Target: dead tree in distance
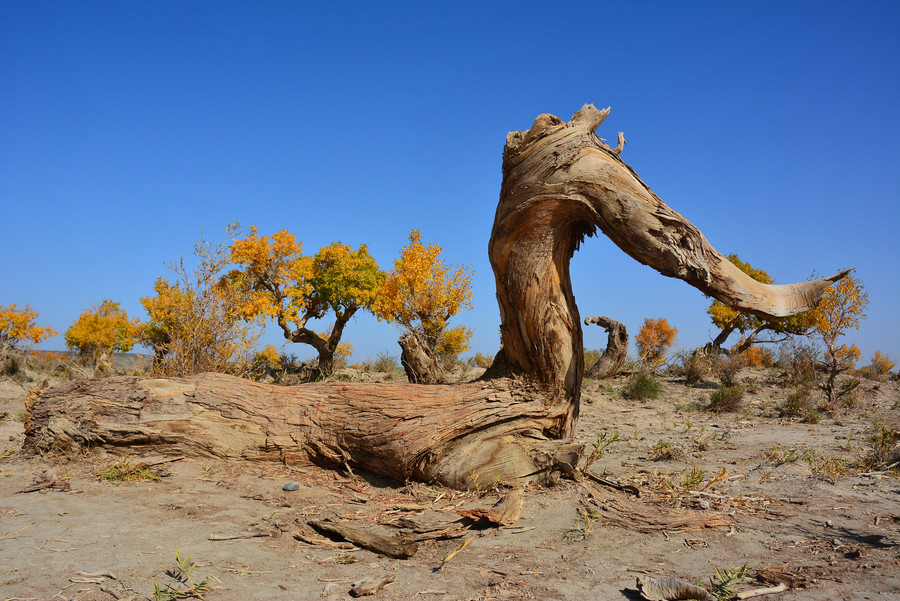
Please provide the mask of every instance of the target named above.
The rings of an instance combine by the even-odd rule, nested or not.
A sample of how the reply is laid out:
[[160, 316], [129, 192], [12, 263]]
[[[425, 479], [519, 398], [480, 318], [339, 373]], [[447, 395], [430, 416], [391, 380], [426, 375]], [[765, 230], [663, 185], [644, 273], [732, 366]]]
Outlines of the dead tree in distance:
[[588, 377], [601, 379], [611, 377], [617, 374], [626, 360], [629, 340], [625, 325], [606, 316], [593, 316], [584, 319], [585, 325], [598, 324], [608, 333], [607, 345], [601, 356], [594, 365], [589, 368], [587, 373]]
[[27, 425], [25, 450], [37, 453], [60, 453], [72, 456], [97, 447], [132, 452], [313, 462], [325, 465], [349, 464], [401, 480], [433, 481], [460, 488], [472, 487], [474, 477], [483, 482], [544, 480], [559, 462], [575, 465], [583, 448], [571, 440], [577, 423], [583, 368], [583, 338], [569, 276], [569, 260], [583, 239], [600, 229], [630, 256], [667, 276], [679, 278], [729, 305], [772, 319], [815, 307], [824, 288], [847, 273], [793, 285], [764, 285], [750, 278], [714, 249], [695, 226], [665, 204], [619, 156], [625, 142], [621, 132], [617, 148], [609, 148], [594, 133], [609, 112], [587, 104], [567, 122], [548, 114], [539, 115], [529, 130], [509, 133], [504, 151], [502, 185], [489, 246], [489, 256], [495, 276], [501, 320], [501, 349], [481, 381], [452, 385], [432, 385], [326, 382], [284, 388], [213, 373], [163, 379], [128, 377], [70, 382], [46, 391], [34, 406]]

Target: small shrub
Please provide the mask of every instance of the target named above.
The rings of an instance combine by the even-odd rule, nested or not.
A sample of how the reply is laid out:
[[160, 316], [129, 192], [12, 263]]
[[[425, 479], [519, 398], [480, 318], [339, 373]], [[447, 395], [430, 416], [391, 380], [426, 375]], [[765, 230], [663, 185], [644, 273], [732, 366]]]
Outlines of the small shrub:
[[623, 392], [626, 397], [637, 401], [655, 400], [659, 398], [663, 391], [663, 386], [661, 381], [651, 374], [644, 371], [638, 371], [630, 377], [623, 388]]
[[868, 450], [860, 461], [860, 467], [866, 470], [873, 470], [882, 469], [895, 464], [900, 460], [900, 447], [898, 443], [900, 439], [900, 431], [886, 427], [885, 422], [877, 421], [872, 424], [872, 432], [866, 439]]
[[803, 415], [803, 422], [811, 424], [818, 424], [821, 420], [821, 413], [818, 408], [813, 406], [809, 406], [804, 410]]
[[602, 356], [602, 352], [596, 349], [583, 348], [584, 358], [584, 375], [586, 376], [590, 370]]
[[789, 394], [785, 404], [779, 407], [779, 417], [798, 417], [803, 415], [808, 409], [812, 407], [812, 402], [809, 389], [805, 388], [800, 388]]
[[727, 385], [723, 384], [716, 390], [710, 394], [710, 401], [708, 407], [709, 410], [715, 412], [734, 412], [739, 410], [744, 393], [743, 387], [737, 384]]
[[784, 371], [785, 384], [789, 387], [799, 387], [815, 385], [816, 379], [815, 367], [819, 356], [818, 350], [811, 346], [802, 344], [792, 339], [778, 347], [778, 351], [776, 365]]
[[400, 367], [396, 358], [386, 351], [379, 352], [373, 365], [374, 371], [383, 372], [389, 374], [393, 374], [400, 371]]
[[776, 442], [764, 456], [767, 461], [779, 465], [796, 461], [798, 458], [798, 452], [797, 448], [787, 448]]
[[673, 356], [672, 367], [677, 368], [677, 372], [671, 375], [679, 375], [683, 376], [687, 385], [694, 385], [699, 383], [710, 373], [712, 358], [702, 352], [695, 351], [681, 350]]
[[881, 380], [897, 366], [898, 362], [887, 354], [882, 354], [880, 350], [876, 350], [874, 355], [871, 360], [871, 364], [865, 367], [860, 370], [865, 376], [874, 379]]
[[746, 364], [742, 355], [733, 356], [723, 358], [716, 364], [716, 374], [723, 386], [732, 386], [736, 384], [737, 375]]
[[603, 432], [597, 436], [596, 440], [592, 443], [593, 449], [589, 456], [586, 459], [582, 471], [586, 471], [593, 463], [604, 455], [606, 449], [612, 444], [620, 440], [620, 434], [617, 430], [614, 434], [610, 435], [606, 432]]
[[192, 579], [192, 573], [197, 564], [192, 562], [191, 555], [183, 556], [176, 547], [176, 568], [166, 573], [176, 581], [176, 586], [166, 584], [161, 586], [154, 580], [154, 597], [156, 601], [173, 601], [179, 599], [193, 598], [204, 599], [203, 593], [210, 591], [210, 584], [208, 578], [196, 583]]
[[741, 568], [735, 569], [726, 568], [720, 571], [717, 567], [715, 571], [715, 578], [709, 577], [709, 589], [711, 594], [718, 601], [724, 601], [735, 596], [734, 586], [746, 578], [750, 570], [749, 566], [745, 563]]
[[157, 481], [161, 479], [160, 474], [152, 470], [149, 466], [133, 463], [131, 457], [127, 455], [120, 460], [115, 462], [108, 467], [100, 470], [96, 473], [97, 477], [103, 480], [115, 482], [141, 480], [148, 480]]
[[683, 455], [683, 451], [678, 447], [668, 442], [660, 440], [651, 447], [650, 452], [650, 457], [652, 461], [660, 461], [676, 459]]
[[699, 490], [702, 483], [705, 477], [705, 474], [695, 463], [690, 470], [686, 472], [681, 481], [680, 486], [684, 491]]
[[683, 363], [684, 376], [687, 384], [691, 385], [700, 383], [710, 372], [711, 368], [710, 363], [710, 358], [697, 355], [693, 355]]
[[2, 366], [0, 366], [0, 375], [11, 378], [17, 375], [21, 368], [19, 357], [11, 354], [2, 359]]
[[814, 454], [808, 454], [804, 459], [807, 463], [814, 476], [829, 482], [834, 486], [848, 471], [849, 464], [843, 457], [837, 456], [830, 456], [820, 457]]
[[490, 367], [493, 362], [493, 358], [489, 356], [484, 355], [480, 353], [476, 353], [472, 358], [472, 362], [475, 366], [486, 369]]
[[768, 348], [757, 346], [752, 346], [739, 355], [746, 367], [772, 367], [775, 363], [774, 353]]
[[574, 528], [565, 531], [565, 538], [576, 541], [586, 540], [592, 535], [596, 528], [599, 514], [593, 510], [584, 509]]

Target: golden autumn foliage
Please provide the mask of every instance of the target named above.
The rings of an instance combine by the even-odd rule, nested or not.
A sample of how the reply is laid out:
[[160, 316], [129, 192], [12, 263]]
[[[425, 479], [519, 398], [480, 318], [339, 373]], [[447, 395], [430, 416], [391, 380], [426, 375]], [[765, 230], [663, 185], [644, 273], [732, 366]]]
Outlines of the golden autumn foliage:
[[738, 352], [744, 343], [743, 339], [733, 346], [731, 350], [736, 353], [731, 356], [739, 358], [742, 364], [748, 367], [772, 367], [775, 363], [773, 354], [766, 349], [756, 346], [750, 346], [742, 351]]
[[443, 248], [435, 243], [423, 245], [420, 230], [413, 230], [409, 236], [409, 244], [400, 250], [400, 256], [394, 263], [393, 270], [387, 274], [372, 309], [376, 316], [389, 322], [398, 324], [410, 331], [432, 353], [447, 358], [453, 358], [468, 349], [472, 331], [462, 326], [449, 328], [449, 321], [462, 310], [472, 308], [471, 268], [447, 265], [440, 256]]
[[665, 318], [646, 318], [635, 340], [640, 360], [646, 365], [653, 366], [661, 364], [669, 348], [673, 346], [677, 335], [677, 328], [671, 327]]
[[810, 336], [819, 339], [825, 348], [823, 361], [826, 373], [825, 382], [820, 386], [826, 395], [826, 400], [830, 409], [835, 409], [837, 401], [843, 396], [852, 392], [856, 386], [839, 385], [837, 379], [840, 374], [853, 368], [862, 353], [855, 345], [839, 344], [839, 340], [850, 330], [858, 330], [868, 305], [868, 295], [864, 290], [864, 284], [851, 274], [825, 289], [823, 299], [817, 307], [807, 314], [812, 326]]
[[51, 327], [40, 327], [35, 324], [39, 314], [28, 305], [19, 308], [17, 303], [4, 306], [0, 306], [0, 350], [13, 348], [21, 344], [38, 343], [57, 334]]
[[120, 352], [128, 352], [137, 343], [141, 329], [140, 321], [136, 319], [129, 319], [127, 313], [121, 308], [119, 303], [106, 299], [98, 306], [93, 306], [83, 311], [79, 317], [67, 330], [64, 335], [66, 344], [69, 349], [76, 349], [83, 357], [95, 360], [103, 353]]
[[[154, 371], [160, 375], [175, 375], [199, 373], [208, 371], [244, 375], [248, 371], [255, 345], [260, 333], [257, 323], [244, 320], [239, 301], [243, 300], [242, 292], [234, 282], [221, 282], [221, 275], [229, 260], [226, 244], [213, 245], [202, 240], [195, 245], [196, 267], [187, 268], [183, 259], [169, 267], [177, 274], [174, 283], [160, 276], [154, 284], [154, 295], [142, 298], [141, 302], [150, 317], [142, 330], [141, 341], [155, 352]], [[237, 227], [235, 223], [228, 228], [229, 233], [235, 232]]]
[[[229, 248], [229, 261], [236, 266], [222, 279], [241, 291], [237, 309], [245, 319], [274, 319], [288, 341], [312, 345], [317, 350], [319, 377], [331, 374], [335, 354], [349, 356], [352, 348], [347, 345], [341, 346], [341, 339], [345, 325], [359, 309], [371, 308], [384, 275], [364, 244], [354, 251], [350, 246], [337, 242], [322, 248], [313, 256], [303, 255], [301, 242], [287, 230], [281, 230], [270, 236], [260, 236], [257, 228], [251, 226], [249, 235], [233, 242]], [[329, 332], [318, 333], [307, 325], [310, 320], [323, 318], [331, 313], [335, 320]]]
[[282, 363], [280, 354], [278, 350], [274, 345], [268, 344], [261, 350], [256, 353], [254, 361], [262, 364], [273, 369], [277, 369], [281, 367]]
[[888, 373], [897, 366], [898, 362], [889, 355], [883, 354], [880, 350], [876, 350], [874, 355], [871, 360], [871, 366], [873, 371], [878, 375], [884, 375]]
[[849, 330], [858, 330], [868, 305], [868, 295], [864, 290], [864, 284], [851, 274], [825, 289], [822, 301], [815, 309], [809, 312], [809, 317], [814, 333], [824, 341], [826, 345], [833, 344]]

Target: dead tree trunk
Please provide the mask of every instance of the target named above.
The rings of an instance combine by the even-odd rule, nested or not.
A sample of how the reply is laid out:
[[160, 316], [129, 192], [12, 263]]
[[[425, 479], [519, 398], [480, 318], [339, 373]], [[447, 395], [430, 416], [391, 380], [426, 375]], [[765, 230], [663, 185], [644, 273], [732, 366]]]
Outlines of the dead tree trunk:
[[410, 383], [429, 384], [442, 384], [448, 382], [448, 374], [441, 359], [437, 356], [410, 331], [402, 335], [398, 341], [401, 351], [401, 362]]
[[528, 132], [510, 132], [504, 152], [502, 186], [489, 247], [501, 317], [502, 348], [481, 382], [449, 386], [325, 383], [284, 388], [210, 374], [168, 379], [120, 378], [69, 383], [45, 392], [34, 408], [27, 429], [27, 450], [76, 454], [93, 447], [278, 460], [310, 459], [320, 464], [352, 464], [399, 479], [415, 478], [460, 487], [471, 487], [473, 473], [482, 481], [500, 480], [525, 482], [544, 478], [559, 461], [574, 465], [582, 448], [571, 441], [578, 415], [583, 359], [581, 324], [570, 283], [569, 260], [583, 238], [600, 229], [633, 258], [671, 277], [677, 277], [728, 304], [764, 317], [780, 317], [814, 307], [826, 286], [842, 276], [787, 286], [764, 285], [748, 277], [709, 244], [697, 228], [662, 202], [619, 157], [625, 138], [612, 150], [593, 134], [608, 113], [587, 104], [567, 123], [551, 115], [540, 115]]
[[628, 344], [628, 336], [626, 327], [621, 323], [604, 316], [586, 317], [584, 325], [597, 324], [604, 328], [608, 334], [607, 346], [600, 358], [587, 372], [588, 377], [600, 379], [615, 376], [622, 367], [627, 356]]

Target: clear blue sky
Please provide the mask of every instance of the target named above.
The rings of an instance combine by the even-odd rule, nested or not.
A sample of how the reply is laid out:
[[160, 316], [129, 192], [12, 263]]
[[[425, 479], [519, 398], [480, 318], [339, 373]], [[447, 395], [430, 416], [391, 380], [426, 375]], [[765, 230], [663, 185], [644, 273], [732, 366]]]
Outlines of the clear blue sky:
[[[781, 284], [854, 266], [871, 296], [868, 320], [850, 337], [869, 359], [876, 348], [900, 358], [900, 151], [900, 3], [894, 2], [140, 2], [0, 2], [0, 303], [28, 303], [42, 315], [38, 323], [64, 331], [86, 306], [110, 297], [134, 316], [145, 317], [139, 303], [169, 262], [189, 253], [201, 233], [216, 241], [234, 219], [268, 234], [284, 227], [297, 235], [309, 253], [337, 239], [355, 246], [366, 243], [383, 268], [389, 268], [413, 227], [442, 246], [447, 261], [474, 267], [475, 308], [457, 320], [475, 330], [472, 350], [492, 355], [497, 349], [499, 317], [486, 249], [499, 190], [502, 148], [508, 131], [528, 128], [540, 112], [567, 119], [586, 102], [613, 108], [598, 134], [611, 140], [622, 129], [629, 143], [622, 156], [668, 204], [697, 224], [714, 246], [766, 270]], [[582, 316], [608, 314], [636, 332], [645, 317], [663, 316], [679, 329], [679, 346], [697, 347], [716, 335], [705, 313], [709, 300], [693, 288], [639, 265], [603, 237], [587, 241], [573, 261], [572, 276]], [[398, 355], [396, 329], [365, 316], [348, 325], [345, 336], [361, 360], [386, 349]], [[589, 347], [603, 348], [605, 333], [592, 325], [584, 340]], [[61, 335], [39, 347], [63, 349]], [[282, 343], [274, 330], [264, 342]], [[289, 351], [311, 356], [300, 344]]]

